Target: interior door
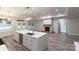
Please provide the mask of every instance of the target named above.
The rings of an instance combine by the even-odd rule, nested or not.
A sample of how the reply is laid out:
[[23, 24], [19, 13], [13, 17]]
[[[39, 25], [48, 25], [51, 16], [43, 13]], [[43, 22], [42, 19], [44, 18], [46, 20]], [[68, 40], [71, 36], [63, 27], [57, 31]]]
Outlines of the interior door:
[[59, 25], [59, 32], [64, 33], [66, 33], [66, 19], [60, 19], [59, 22], [58, 27]]

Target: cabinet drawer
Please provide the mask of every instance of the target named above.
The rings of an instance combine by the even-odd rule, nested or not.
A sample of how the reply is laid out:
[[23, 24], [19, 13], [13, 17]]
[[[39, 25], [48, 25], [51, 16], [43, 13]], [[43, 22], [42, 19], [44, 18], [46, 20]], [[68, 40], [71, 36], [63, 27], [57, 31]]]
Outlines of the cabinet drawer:
[[28, 39], [23, 40], [23, 43], [26, 43], [31, 45], [32, 44], [32, 40]]
[[23, 39], [23, 45], [28, 48], [32, 50], [32, 38], [28, 36], [24, 36]]
[[31, 50], [33, 50], [37, 49], [36, 46], [37, 48], [37, 43], [36, 45], [37, 41], [35, 38], [34, 38], [27, 35], [24, 35], [23, 38], [23, 45]]
[[26, 41], [23, 41], [23, 45], [28, 48], [31, 49], [32, 49], [32, 44]]

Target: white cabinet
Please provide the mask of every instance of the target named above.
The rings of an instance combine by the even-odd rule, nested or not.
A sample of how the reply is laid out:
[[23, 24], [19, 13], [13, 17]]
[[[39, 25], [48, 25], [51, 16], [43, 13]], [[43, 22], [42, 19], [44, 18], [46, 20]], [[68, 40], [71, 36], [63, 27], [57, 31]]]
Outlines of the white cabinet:
[[14, 38], [18, 43], [19, 41], [19, 33], [15, 32], [14, 34]]
[[24, 35], [23, 38], [23, 45], [33, 51], [41, 51], [47, 48], [47, 35], [45, 35], [39, 38], [34, 38], [28, 35]]
[[42, 32], [34, 31], [34, 35], [29, 35], [25, 33], [31, 33], [33, 31], [29, 30], [24, 30], [22, 31], [15, 31], [18, 33], [15, 33], [15, 40], [21, 43], [26, 47], [33, 51], [41, 51], [46, 49], [47, 47], [47, 36], [48, 38], [47, 33]]
[[23, 38], [23, 45], [28, 48], [31, 49], [32, 49], [32, 38], [26, 35], [24, 35]]

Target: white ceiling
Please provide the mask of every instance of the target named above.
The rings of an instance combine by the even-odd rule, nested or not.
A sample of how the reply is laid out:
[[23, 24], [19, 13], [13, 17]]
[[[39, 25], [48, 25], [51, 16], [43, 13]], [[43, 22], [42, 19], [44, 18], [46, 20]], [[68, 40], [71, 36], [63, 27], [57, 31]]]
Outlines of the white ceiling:
[[[66, 15], [71, 16], [79, 16], [79, 8], [77, 7], [70, 7], [72, 8], [68, 7], [70, 8], [62, 7], [31, 7], [27, 9], [26, 7], [0, 7], [0, 15], [7, 16], [18, 17], [23, 19], [28, 17], [37, 18], [38, 18], [46, 16], [50, 16], [55, 17], [60, 14], [61, 15], [68, 16]], [[56, 10], [57, 10], [57, 11], [56, 12]]]
[[[66, 8], [62, 7], [59, 8], [55, 7], [57, 8], [53, 7], [35, 7], [27, 9], [26, 7], [7, 7], [9, 8], [5, 7], [1, 7], [0, 10], [0, 15], [14, 16], [17, 17], [23, 18], [30, 17], [39, 18], [45, 16], [49, 16], [47, 15], [51, 16], [55, 16], [59, 14], [58, 13], [65, 15], [66, 13]], [[56, 9], [60, 10], [56, 12]]]
[[79, 7], [72, 7], [68, 8], [68, 16], [71, 17], [79, 17]]

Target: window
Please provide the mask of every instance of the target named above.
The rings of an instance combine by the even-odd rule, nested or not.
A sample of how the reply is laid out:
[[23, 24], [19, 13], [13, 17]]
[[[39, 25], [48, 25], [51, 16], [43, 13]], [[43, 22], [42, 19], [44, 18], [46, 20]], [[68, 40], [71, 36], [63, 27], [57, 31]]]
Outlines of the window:
[[28, 29], [30, 30], [34, 30], [35, 22], [34, 20], [30, 20], [28, 23]]
[[17, 30], [25, 30], [26, 26], [25, 28], [25, 23], [23, 22], [18, 22]]
[[10, 20], [6, 19], [1, 19], [0, 17], [0, 32], [12, 31], [11, 30], [11, 20], [9, 19]]

